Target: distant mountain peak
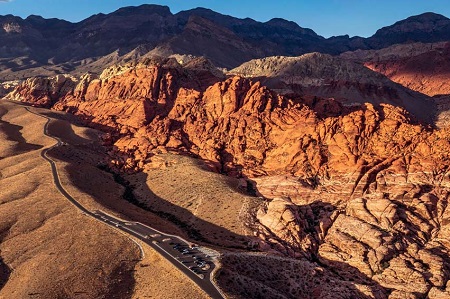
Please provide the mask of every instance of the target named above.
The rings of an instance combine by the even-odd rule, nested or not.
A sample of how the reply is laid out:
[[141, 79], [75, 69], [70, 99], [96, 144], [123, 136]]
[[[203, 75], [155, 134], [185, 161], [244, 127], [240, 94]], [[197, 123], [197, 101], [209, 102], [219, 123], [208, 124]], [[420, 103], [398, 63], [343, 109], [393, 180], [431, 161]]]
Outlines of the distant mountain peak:
[[271, 25], [283, 27], [287, 29], [295, 30], [296, 29], [300, 29], [301, 27], [296, 23], [292, 21], [287, 20], [282, 18], [272, 18], [272, 19], [266, 22], [266, 24]]
[[[401, 43], [450, 41], [450, 20], [444, 16], [434, 13], [426, 13], [412, 17], [383, 28], [370, 38], [350, 37], [345, 35], [326, 39], [313, 31], [294, 22], [280, 18], [274, 18], [266, 22], [257, 21], [250, 18], [239, 18], [219, 13], [207, 8], [200, 7], [172, 14], [168, 6], [146, 4], [139, 6], [124, 7], [108, 14], [97, 14], [79, 22], [75, 23], [58, 19], [49, 19], [34, 15], [23, 19], [12, 15], [0, 16], [0, 63], [0, 80], [30, 77], [29, 69], [34, 68], [36, 72], [74, 72], [82, 69], [90, 71], [121, 57], [139, 57], [151, 52], [164, 56], [173, 54], [203, 56], [208, 57], [216, 66], [224, 68], [233, 68], [251, 59], [280, 55], [287, 56], [296, 56], [311, 52], [320, 52], [336, 55], [346, 51], [378, 49]], [[49, 62], [52, 66], [50, 71], [48, 67]]]
[[450, 23], [450, 19], [442, 15], [431, 12], [427, 12], [419, 15], [409, 17], [403, 20], [397, 22], [392, 25], [384, 27], [378, 30], [376, 34], [381, 34], [388, 33], [394, 31], [400, 32], [429, 31], [433, 30], [438, 29], [447, 23]]
[[414, 42], [422, 42], [427, 43], [450, 40], [450, 19], [442, 15], [431, 12], [427, 12], [419, 15], [413, 16], [397, 22], [392, 25], [381, 28], [371, 37], [371, 45], [373, 48], [380, 49], [395, 44]]
[[33, 20], [37, 20], [41, 21], [45, 20], [42, 16], [31, 14], [33, 15], [29, 15], [25, 20], [29, 20], [27, 21]]
[[407, 22], [412, 20], [417, 21], [430, 21], [445, 20], [449, 20], [448, 18], [440, 14], [439, 14], [432, 12], [426, 12], [421, 14], [413, 16], [412, 16], [402, 21], [396, 23]]
[[195, 12], [206, 12], [215, 14], [219, 14], [218, 13], [208, 8], [201, 7], [197, 7], [189, 10], [186, 11]]
[[144, 5], [136, 6], [131, 6], [120, 8], [111, 14], [123, 16], [132, 15], [154, 14], [157, 14], [163, 16], [168, 16], [172, 15], [172, 14], [169, 7], [167, 6], [158, 5], [154, 4], [142, 4]]
[[214, 22], [222, 26], [227, 27], [244, 22], [251, 22], [255, 23], [257, 22], [249, 18], [244, 19], [240, 19], [232, 16], [219, 13], [210, 9], [201, 7], [198, 7], [193, 9], [182, 11], [176, 14], [177, 17], [183, 20], [187, 21], [191, 15], [199, 16]]

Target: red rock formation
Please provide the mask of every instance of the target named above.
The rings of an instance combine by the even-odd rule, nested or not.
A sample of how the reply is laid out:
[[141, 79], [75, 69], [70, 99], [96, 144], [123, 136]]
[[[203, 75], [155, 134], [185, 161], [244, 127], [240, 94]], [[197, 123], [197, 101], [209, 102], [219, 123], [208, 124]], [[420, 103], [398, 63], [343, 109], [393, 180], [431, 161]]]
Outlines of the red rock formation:
[[76, 84], [76, 79], [67, 75], [59, 75], [49, 78], [35, 77], [27, 79], [23, 83], [18, 85], [13, 91], [6, 96], [6, 99], [24, 101], [44, 107], [50, 108], [63, 96], [72, 92]]
[[430, 96], [450, 94], [450, 65], [449, 61], [450, 53], [450, 43], [423, 44], [419, 43], [418, 44], [396, 45], [385, 49], [374, 51], [359, 51], [351, 53], [343, 53], [343, 57], [360, 61], [370, 69], [383, 74], [388, 77], [393, 81], [413, 90], [423, 93]]
[[[282, 94], [296, 93], [305, 96], [311, 95], [326, 98], [332, 98], [346, 105], [370, 103], [374, 105], [387, 104], [406, 109], [410, 113], [421, 119], [429, 122], [433, 121], [433, 115], [435, 111], [433, 104], [429, 97], [413, 91], [393, 82], [384, 76], [348, 59], [344, 59], [319, 53], [310, 53], [296, 57], [289, 57], [277, 56], [251, 60], [228, 72], [228, 74], [256, 78], [271, 89]], [[361, 52], [355, 52], [355, 55]]]
[[[105, 128], [114, 136], [113, 162], [119, 169], [135, 171], [146, 167], [161, 147], [191, 153], [211, 162], [217, 170], [233, 175], [250, 177], [256, 184], [257, 190], [267, 198], [277, 198], [267, 203], [257, 214], [259, 229], [255, 232], [262, 248], [316, 261], [325, 267], [332, 268], [345, 280], [352, 280], [358, 285], [376, 283], [388, 291], [389, 298], [417, 298], [426, 296], [442, 298], [450, 294], [447, 282], [450, 275], [448, 256], [450, 248], [450, 227], [448, 203], [450, 191], [449, 168], [450, 130], [438, 130], [411, 121], [404, 109], [384, 104], [377, 106], [365, 104], [348, 108], [332, 100], [278, 95], [259, 83], [238, 76], [222, 80], [211, 77], [214, 84], [204, 80], [205, 73], [167, 63], [162, 66], [140, 65], [136, 67], [114, 68], [105, 71], [99, 79], [83, 78], [71, 92], [62, 92], [53, 109], [64, 110], [82, 116], [93, 125]], [[20, 85], [13, 94], [22, 94], [28, 101], [36, 103], [34, 89], [41, 90], [29, 80]]]

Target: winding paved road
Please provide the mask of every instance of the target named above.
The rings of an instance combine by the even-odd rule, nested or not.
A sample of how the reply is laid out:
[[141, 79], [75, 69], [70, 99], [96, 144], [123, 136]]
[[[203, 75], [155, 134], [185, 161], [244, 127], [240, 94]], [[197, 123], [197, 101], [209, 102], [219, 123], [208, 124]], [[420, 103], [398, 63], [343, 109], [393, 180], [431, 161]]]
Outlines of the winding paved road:
[[49, 117], [40, 114], [32, 111], [27, 107], [24, 108], [31, 113], [46, 119], [47, 121], [44, 126], [44, 134], [58, 142], [52, 146], [41, 151], [41, 156], [50, 164], [52, 171], [54, 184], [60, 193], [86, 216], [92, 217], [117, 230], [119, 230], [128, 235], [136, 238], [148, 245], [169, 261], [194, 282], [212, 298], [222, 299], [224, 297], [220, 291], [215, 285], [212, 280], [212, 274], [215, 268], [215, 264], [212, 260], [211, 255], [207, 253], [206, 249], [197, 247], [193, 247], [191, 243], [178, 236], [166, 234], [148, 226], [138, 222], [132, 222], [123, 220], [101, 211], [91, 211], [87, 209], [67, 192], [62, 185], [55, 162], [47, 156], [48, 151], [64, 144], [61, 139], [48, 133], [48, 126], [51, 120]]

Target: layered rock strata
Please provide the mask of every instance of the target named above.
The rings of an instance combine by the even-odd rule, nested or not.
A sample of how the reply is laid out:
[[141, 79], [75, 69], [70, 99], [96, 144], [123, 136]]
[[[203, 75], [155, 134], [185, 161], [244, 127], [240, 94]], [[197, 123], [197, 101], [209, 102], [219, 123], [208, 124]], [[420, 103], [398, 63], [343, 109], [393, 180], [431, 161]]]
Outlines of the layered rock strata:
[[123, 171], [139, 171], [151, 164], [153, 154], [165, 149], [192, 154], [205, 160], [217, 171], [249, 179], [268, 201], [258, 212], [254, 233], [260, 249], [315, 262], [346, 281], [353, 281], [359, 286], [378, 284], [383, 292], [368, 294], [369, 298], [444, 298], [450, 294], [447, 285], [450, 274], [448, 256], [450, 241], [448, 214], [450, 133], [448, 129], [434, 130], [431, 126], [415, 122], [403, 108], [386, 104], [374, 105], [368, 103], [346, 107], [333, 100], [314, 97], [284, 96], [275, 93], [257, 81], [236, 76], [225, 79], [212, 75], [200, 62], [194, 67], [182, 67], [172, 59], [165, 63], [109, 68], [97, 80], [86, 76], [71, 84], [72, 88], [60, 88], [55, 79], [40, 79], [46, 88], [26, 80], [7, 97], [42, 105], [52, 105], [53, 109], [68, 111], [108, 133], [108, 141], [112, 143], [111, 158], [116, 168]]
[[361, 62], [367, 67], [388, 77], [393, 81], [403, 85], [408, 88], [425, 94], [430, 96], [445, 95], [450, 94], [450, 66], [449, 62], [450, 52], [450, 42], [442, 42], [428, 44], [416, 43], [401, 45], [396, 45], [380, 50], [373, 50], [349, 52], [341, 54], [341, 57]]

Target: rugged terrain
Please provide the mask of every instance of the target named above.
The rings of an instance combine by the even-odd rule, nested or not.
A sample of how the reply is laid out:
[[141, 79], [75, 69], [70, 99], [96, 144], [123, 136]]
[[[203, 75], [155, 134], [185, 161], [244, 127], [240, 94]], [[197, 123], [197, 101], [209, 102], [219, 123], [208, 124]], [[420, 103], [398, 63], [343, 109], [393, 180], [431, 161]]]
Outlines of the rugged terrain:
[[449, 83], [450, 75], [450, 64], [449, 66], [450, 49], [448, 41], [438, 43], [418, 43], [400, 44], [392, 46], [379, 50], [360, 50], [352, 52], [346, 52], [340, 55], [341, 58], [357, 62], [374, 71], [381, 73], [393, 81], [400, 84], [409, 89], [432, 97], [436, 105], [437, 112], [435, 120], [438, 127], [446, 127], [450, 122], [449, 109], [450, 87]]
[[341, 57], [357, 61], [364, 64], [366, 67], [383, 74], [392, 80], [408, 88], [430, 96], [446, 95], [450, 94], [450, 66], [449, 62], [450, 52], [450, 44], [446, 42], [428, 44], [418, 43], [392, 46], [381, 50], [374, 50], [350, 52], [343, 53]]
[[[43, 136], [45, 119], [27, 112], [23, 106], [2, 101], [0, 105], [0, 132], [1, 136], [0, 155], [0, 178], [2, 189], [0, 199], [0, 298], [141, 298], [147, 296], [174, 298], [185, 296], [196, 298], [206, 298], [202, 291], [185, 279], [182, 274], [150, 248], [146, 248], [142, 257], [138, 246], [125, 236], [78, 212], [54, 187], [49, 164], [39, 155], [42, 149], [53, 144], [54, 140]], [[98, 132], [71, 124], [70, 119], [61, 114], [50, 113], [44, 110], [32, 109], [37, 112], [46, 113], [53, 118], [49, 128], [50, 133], [60, 137], [69, 144], [63, 151], [53, 150], [50, 155], [57, 159], [62, 182], [69, 192], [91, 209], [103, 209], [114, 213], [119, 210], [111, 199], [120, 199], [124, 189], [114, 182], [113, 178], [96, 167], [96, 162], [103, 157], [98, 149]], [[89, 185], [76, 179], [89, 173]], [[147, 213], [143, 222], [152, 220]], [[127, 209], [126, 202], [119, 205], [122, 209]], [[158, 282], [172, 280], [171, 285]]]
[[379, 30], [370, 38], [339, 36], [326, 39], [307, 28], [303, 28], [294, 22], [278, 18], [272, 19], [266, 22], [259, 22], [249, 18], [241, 19], [225, 15], [203, 8], [194, 9], [172, 14], [167, 6], [149, 5], [142, 5], [138, 7], [125, 7], [109, 14], [98, 14], [76, 23], [58, 19], [46, 19], [39, 16], [32, 15], [24, 19], [12, 15], [0, 16], [0, 41], [4, 46], [0, 48], [0, 81], [22, 79], [37, 76], [49, 76], [66, 73], [78, 76], [86, 72], [99, 74], [104, 67], [146, 56], [194, 55], [206, 57], [219, 67], [231, 69], [251, 59], [277, 55], [288, 56], [296, 56], [311, 52], [318, 52], [336, 55], [347, 51], [379, 49], [393, 45], [414, 42], [438, 42], [450, 40], [448, 32], [450, 20], [442, 15], [428, 13], [411, 17]]
[[[184, 232], [194, 239], [225, 248], [241, 248], [245, 252], [224, 256], [223, 268], [218, 277], [219, 284], [237, 297], [249, 297], [253, 286], [258, 286], [270, 297], [294, 297], [299, 293], [330, 298], [423, 298], [443, 298], [447, 297], [449, 235], [447, 218], [449, 151], [449, 133], [447, 129], [436, 130], [431, 126], [415, 121], [405, 109], [387, 104], [357, 104], [347, 107], [332, 99], [275, 93], [258, 81], [237, 76], [224, 79], [214, 75], [203, 59], [182, 68], [174, 59], [126, 65], [106, 69], [99, 79], [63, 77], [29, 79], [20, 84], [6, 97], [73, 113], [86, 123], [107, 133], [103, 138], [104, 144], [110, 144], [110, 167], [118, 171], [133, 173], [129, 179], [137, 187], [133, 194], [151, 210], [170, 219], [175, 215]], [[242, 179], [231, 185], [264, 197], [265, 203], [249, 197], [231, 197], [226, 201], [212, 195], [210, 189], [195, 189], [196, 196], [184, 196], [182, 189], [172, 189], [164, 185], [181, 166], [186, 176], [173, 177], [172, 187], [182, 183], [195, 187], [197, 181], [187, 184], [197, 166], [174, 156], [167, 156], [166, 151], [202, 158], [204, 168]], [[291, 283], [285, 289], [274, 291], [270, 270], [277, 265]], [[244, 253], [250, 248], [289, 258], [271, 259]], [[304, 276], [286, 271], [291, 267], [301, 267], [318, 278], [307, 282]], [[140, 190], [139, 173], [142, 169], [149, 192]], [[238, 266], [252, 262], [260, 270], [244, 271]], [[208, 236], [208, 222], [227, 230], [214, 229]], [[211, 208], [221, 221], [207, 215]], [[328, 289], [323, 286], [331, 282], [335, 288]], [[245, 226], [235, 226], [238, 221]], [[249, 289], [236, 286], [247, 285]]]
[[347, 106], [369, 103], [377, 105], [384, 103], [404, 108], [422, 120], [433, 121], [434, 107], [430, 98], [394, 83], [387, 78], [356, 63], [328, 55], [317, 53], [311, 53], [296, 57], [286, 57], [280, 56], [251, 60], [228, 72], [231, 75], [237, 75], [252, 78], [257, 78], [261, 83], [282, 94], [295, 94], [314, 97], [333, 98]]
[[[450, 298], [450, 218], [448, 206], [450, 187], [450, 144], [448, 90], [449, 18], [431, 13], [412, 17], [381, 29], [371, 38], [341, 36], [326, 39], [292, 22], [276, 18], [265, 23], [222, 15], [203, 8], [172, 14], [167, 7], [147, 5], [136, 8], [124, 8], [107, 15], [98, 14], [76, 24], [54, 19], [2, 17], [0, 39], [9, 45], [0, 49], [1, 79], [30, 78], [2, 83], [0, 93], [4, 98], [0, 105], [0, 179], [2, 183], [0, 229], [0, 298], [23, 298], [28, 296], [105, 298], [178, 297], [202, 298], [205, 294], [147, 247], [143, 258], [132, 240], [86, 219], [58, 194], [51, 183], [50, 168], [38, 154], [53, 141], [42, 136], [44, 120], [11, 101], [24, 102], [53, 119], [48, 130], [68, 144], [49, 152], [58, 163], [64, 186], [90, 209], [102, 209], [219, 250], [221, 267], [214, 280], [229, 298]], [[310, 51], [319, 51], [336, 54], [351, 50], [337, 57]]]

